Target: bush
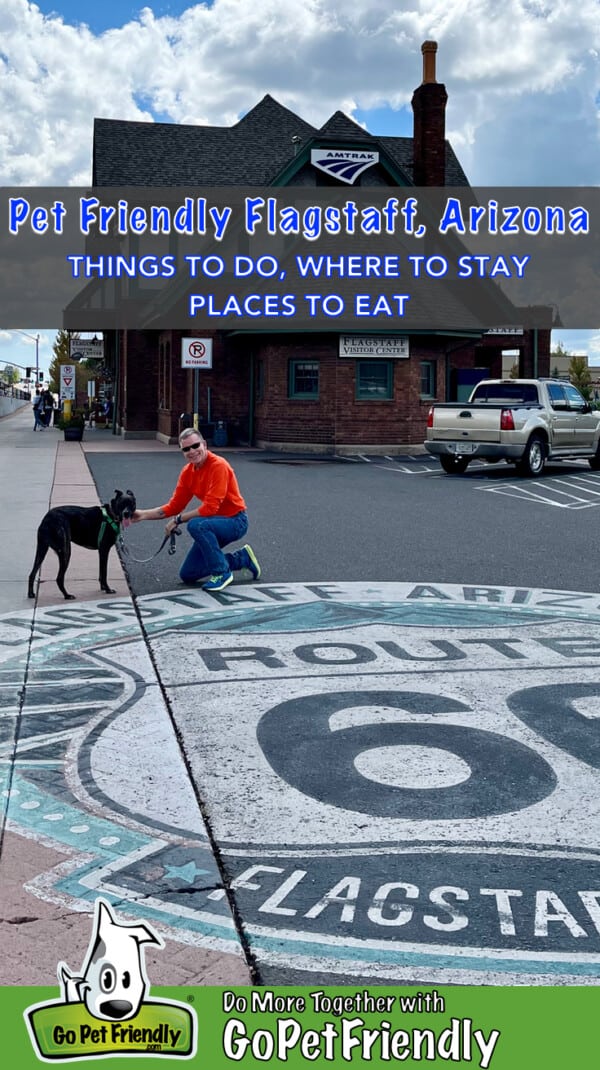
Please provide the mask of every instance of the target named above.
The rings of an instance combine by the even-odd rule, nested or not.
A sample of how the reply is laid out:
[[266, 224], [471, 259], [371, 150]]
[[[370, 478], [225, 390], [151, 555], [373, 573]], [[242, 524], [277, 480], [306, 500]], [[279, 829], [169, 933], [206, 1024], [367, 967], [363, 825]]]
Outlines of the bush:
[[63, 414], [59, 419], [55, 421], [57, 427], [62, 430], [69, 428], [84, 428], [85, 424], [85, 420], [84, 413], [80, 410], [72, 410], [71, 415], [69, 419], [65, 419]]

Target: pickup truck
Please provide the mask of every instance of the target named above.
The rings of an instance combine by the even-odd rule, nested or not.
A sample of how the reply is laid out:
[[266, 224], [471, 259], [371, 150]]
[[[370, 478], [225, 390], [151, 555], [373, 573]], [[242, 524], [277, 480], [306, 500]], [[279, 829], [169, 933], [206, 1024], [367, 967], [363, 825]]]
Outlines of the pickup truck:
[[516, 465], [519, 475], [533, 477], [541, 475], [547, 460], [587, 458], [592, 469], [600, 470], [600, 411], [594, 409], [571, 383], [556, 379], [533, 379], [481, 380], [473, 390], [468, 402], [432, 404], [428, 414], [425, 447], [430, 454], [437, 456], [446, 474], [463, 474], [474, 457], [493, 464], [502, 460]]

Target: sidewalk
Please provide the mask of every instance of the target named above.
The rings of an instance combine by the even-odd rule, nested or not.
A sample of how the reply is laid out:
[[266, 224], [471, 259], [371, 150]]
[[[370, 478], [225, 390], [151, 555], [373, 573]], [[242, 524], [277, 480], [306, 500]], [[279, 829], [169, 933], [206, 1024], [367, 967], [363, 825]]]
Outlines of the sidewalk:
[[[100, 504], [85, 458], [86, 451], [172, 451], [175, 447], [152, 441], [124, 441], [107, 431], [86, 430], [83, 444], [66, 442], [55, 427], [34, 434], [30, 405], [0, 420], [0, 675], [0, 709], [2, 713], [2, 827], [0, 843], [0, 985], [55, 985], [57, 961], [64, 959], [77, 969], [83, 960], [90, 938], [90, 900], [56, 893], [55, 875], [72, 871], [92, 849], [89, 842], [76, 841], [74, 836], [111, 820], [114, 832], [115, 812], [103, 814], [69, 767], [68, 735], [85, 734], [88, 727], [76, 702], [72, 701], [73, 721], [71, 732], [53, 735], [54, 713], [67, 692], [74, 701], [77, 679], [43, 671], [43, 655], [36, 660], [36, 639], [50, 631], [46, 620], [53, 620], [52, 633], [61, 635], [61, 618], [70, 637], [68, 650], [76, 652], [73, 624], [79, 615], [85, 630], [86, 603], [107, 602], [98, 589], [98, 554], [73, 546], [66, 585], [77, 601], [64, 601], [56, 585], [57, 558], [50, 550], [43, 565], [37, 599], [27, 598], [27, 578], [33, 564], [37, 527], [48, 508], [63, 504], [90, 505]], [[239, 941], [238, 952], [215, 950], [219, 941], [179, 939], [172, 928], [155, 924], [165, 939], [165, 949], [145, 954], [149, 977], [154, 984], [246, 985], [252, 981]], [[180, 805], [194, 810], [199, 827], [203, 824], [153, 665], [144, 648], [136, 669], [143, 677], [145, 731], [157, 742], [165, 775], [162, 792], [181, 800]], [[109, 584], [116, 589], [111, 601], [132, 604], [127, 583], [115, 548], [109, 556]], [[72, 837], [53, 834], [63, 813], [41, 812], [50, 798], [56, 811], [60, 802], [79, 823], [71, 826]], [[101, 681], [90, 705], [90, 719], [109, 707]], [[145, 739], [132, 754], [132, 780], [144, 762]], [[121, 916], [133, 920], [140, 914], [126, 908], [135, 903], [135, 896], [116, 904]], [[30, 812], [39, 807], [39, 820], [28, 825], [20, 820], [19, 809]], [[51, 768], [56, 768], [54, 787], [42, 797], [41, 783], [45, 790]], [[213, 855], [210, 871], [218, 889], [220, 871]], [[139, 647], [144, 640], [132, 608], [129, 627], [139, 629]], [[35, 748], [51, 742], [54, 749], [39, 756]], [[23, 797], [38, 788], [40, 797]], [[56, 782], [64, 774], [67, 784]], [[235, 950], [235, 939], [226, 945]]]

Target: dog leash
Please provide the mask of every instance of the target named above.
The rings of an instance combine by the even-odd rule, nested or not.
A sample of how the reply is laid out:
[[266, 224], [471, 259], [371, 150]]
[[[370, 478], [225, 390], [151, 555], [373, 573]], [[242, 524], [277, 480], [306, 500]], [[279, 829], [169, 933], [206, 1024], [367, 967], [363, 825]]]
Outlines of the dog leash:
[[129, 557], [137, 563], [148, 563], [162, 551], [167, 542], [169, 542], [168, 554], [173, 555], [176, 551], [176, 537], [181, 534], [181, 528], [177, 526], [170, 533], [166, 534], [161, 544], [156, 552], [149, 557], [141, 559], [134, 556], [124, 542], [123, 534], [121, 533], [118, 540], [119, 548], [124, 555]]

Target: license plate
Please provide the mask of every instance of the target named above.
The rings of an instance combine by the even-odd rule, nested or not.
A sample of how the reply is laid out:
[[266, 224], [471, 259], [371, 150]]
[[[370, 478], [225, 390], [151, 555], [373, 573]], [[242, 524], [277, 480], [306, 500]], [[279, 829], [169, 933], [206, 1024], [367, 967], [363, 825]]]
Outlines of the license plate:
[[475, 453], [477, 443], [462, 442], [448, 444], [451, 453], [463, 455]]

